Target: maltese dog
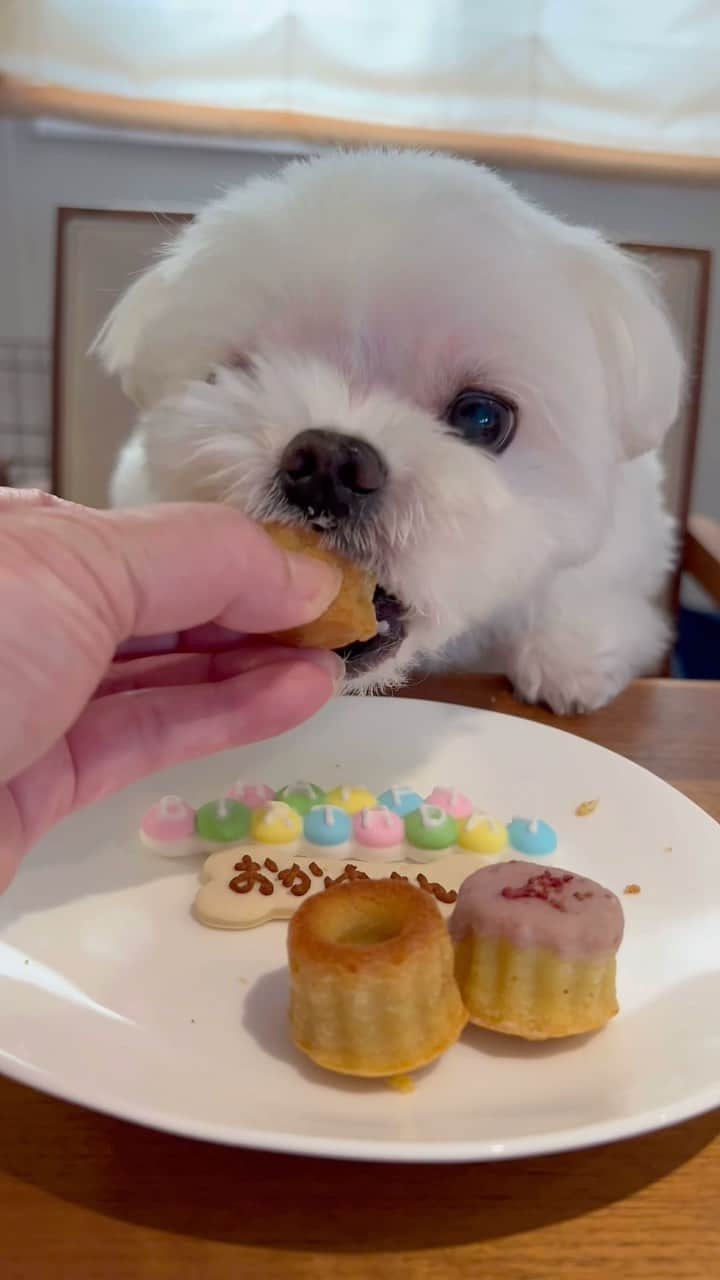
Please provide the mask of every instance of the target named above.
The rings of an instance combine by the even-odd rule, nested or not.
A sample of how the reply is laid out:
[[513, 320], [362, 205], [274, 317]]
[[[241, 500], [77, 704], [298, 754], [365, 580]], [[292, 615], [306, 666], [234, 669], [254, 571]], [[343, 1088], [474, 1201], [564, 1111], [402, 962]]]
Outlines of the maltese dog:
[[528, 202], [491, 171], [448, 156], [367, 151], [292, 163], [278, 177], [254, 179], [207, 207], [116, 305], [97, 340], [101, 356], [140, 407], [139, 421], [116, 466], [111, 497], [117, 505], [192, 499], [230, 503], [256, 519], [312, 524], [337, 549], [371, 569], [377, 577], [378, 636], [344, 650], [349, 691], [394, 686], [417, 670], [492, 670], [506, 672], [520, 697], [566, 712], [599, 708], [635, 676], [655, 669], [669, 642], [669, 627], [658, 602], [674, 553], [673, 525], [663, 506], [657, 447], [678, 413], [683, 371], [679, 349], [649, 271], [591, 230], [570, 226]]

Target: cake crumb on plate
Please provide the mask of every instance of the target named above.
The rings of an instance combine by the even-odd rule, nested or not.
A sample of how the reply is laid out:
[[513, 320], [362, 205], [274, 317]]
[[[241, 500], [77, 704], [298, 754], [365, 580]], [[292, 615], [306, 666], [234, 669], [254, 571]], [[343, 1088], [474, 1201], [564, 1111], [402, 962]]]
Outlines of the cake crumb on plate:
[[575, 815], [579, 817], [589, 816], [595, 811], [599, 803], [599, 799], [595, 799], [582, 801], [577, 806], [575, 810]]
[[386, 1083], [387, 1087], [401, 1093], [409, 1093], [414, 1091], [416, 1087], [414, 1079], [410, 1075], [402, 1074], [386, 1078]]
[[629, 895], [637, 894], [641, 892], [641, 889], [639, 885], [635, 883], [631, 883], [626, 885], [623, 891], [624, 894]]

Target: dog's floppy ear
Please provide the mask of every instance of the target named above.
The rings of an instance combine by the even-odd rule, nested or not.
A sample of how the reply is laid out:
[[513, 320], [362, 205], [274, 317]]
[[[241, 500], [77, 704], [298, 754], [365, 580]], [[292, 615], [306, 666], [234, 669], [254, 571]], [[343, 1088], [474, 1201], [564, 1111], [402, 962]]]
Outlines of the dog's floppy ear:
[[109, 314], [91, 348], [100, 358], [109, 372], [120, 375], [124, 391], [142, 408], [147, 408], [188, 379], [205, 378], [217, 355], [218, 345], [211, 332], [211, 318], [208, 314], [204, 324], [200, 313], [203, 309], [193, 292], [196, 282], [184, 269], [195, 251], [198, 235], [192, 223], [166, 249], [162, 258], [134, 281]]
[[99, 356], [108, 372], [120, 375], [124, 391], [141, 407], [146, 407], [162, 394], [166, 378], [156, 359], [154, 335], [163, 323], [163, 315], [168, 305], [168, 291], [163, 276], [164, 263], [160, 263], [147, 271], [133, 283], [111, 310], [91, 348], [91, 352]]
[[609, 404], [623, 459], [630, 459], [657, 447], [677, 416], [684, 388], [684, 363], [680, 348], [653, 273], [637, 256], [620, 250], [592, 231], [577, 229], [572, 250], [574, 275], [589, 311], [606, 374]]

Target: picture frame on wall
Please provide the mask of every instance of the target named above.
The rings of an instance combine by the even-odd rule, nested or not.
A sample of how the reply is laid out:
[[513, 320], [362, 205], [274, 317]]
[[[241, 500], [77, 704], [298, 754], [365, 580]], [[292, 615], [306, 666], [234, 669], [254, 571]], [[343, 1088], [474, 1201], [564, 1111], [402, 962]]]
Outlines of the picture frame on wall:
[[61, 207], [57, 211], [56, 236], [51, 426], [52, 478], [53, 492], [72, 501], [95, 507], [107, 506], [110, 476], [120, 447], [130, 433], [137, 409], [122, 391], [119, 380], [109, 376], [89, 349], [113, 305], [135, 278], [148, 267], [171, 237], [192, 217], [192, 213], [89, 209]]

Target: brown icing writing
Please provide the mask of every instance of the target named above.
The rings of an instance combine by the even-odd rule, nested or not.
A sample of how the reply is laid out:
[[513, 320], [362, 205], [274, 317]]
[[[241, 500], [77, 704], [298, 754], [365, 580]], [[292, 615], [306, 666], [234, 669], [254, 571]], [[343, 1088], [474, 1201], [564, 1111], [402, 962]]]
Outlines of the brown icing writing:
[[[256, 887], [264, 897], [274, 894], [274, 884], [261, 870], [259, 864], [246, 854], [235, 866], [237, 874], [229, 882], [229, 889], [238, 894], [246, 894]], [[277, 863], [269, 857], [264, 860], [263, 866], [295, 897], [303, 897], [310, 890], [312, 882], [309, 874], [295, 862], [291, 866], [279, 871]], [[457, 900], [457, 892], [453, 889], [447, 889], [438, 882], [430, 882], [422, 872], [416, 876], [417, 883], [422, 890], [429, 893], [442, 903], [451, 904]], [[324, 887], [328, 889], [337, 885], [371, 878], [354, 864], [346, 864], [341, 874], [334, 878], [324, 875]], [[309, 871], [318, 878], [323, 876], [322, 867], [314, 861], [309, 864]], [[407, 883], [409, 878], [393, 870], [389, 879]], [[525, 885], [524, 892], [513, 896], [545, 896], [545, 892], [529, 894]], [[550, 904], [555, 905], [551, 898]]]
[[334, 879], [329, 876], [325, 876], [324, 883], [326, 889], [336, 885], [361, 880], [369, 879], [368, 875], [360, 870], [352, 864], [346, 864], [343, 873]]
[[416, 878], [420, 888], [434, 896], [439, 901], [446, 904], [450, 904], [455, 902], [457, 898], [457, 892], [454, 890], [449, 890], [437, 882], [429, 882], [427, 878], [423, 873], [419, 873]]
[[245, 855], [240, 862], [235, 864], [235, 870], [239, 873], [229, 883], [229, 888], [234, 892], [241, 894], [248, 893], [254, 886], [258, 887], [261, 894], [265, 896], [273, 895], [274, 887], [271, 881], [260, 870], [259, 864], [252, 860], [249, 855]]
[[292, 895], [297, 897], [304, 896], [310, 888], [311, 882], [309, 875], [294, 862], [291, 867], [279, 872], [277, 878], [279, 882], [289, 889]]

